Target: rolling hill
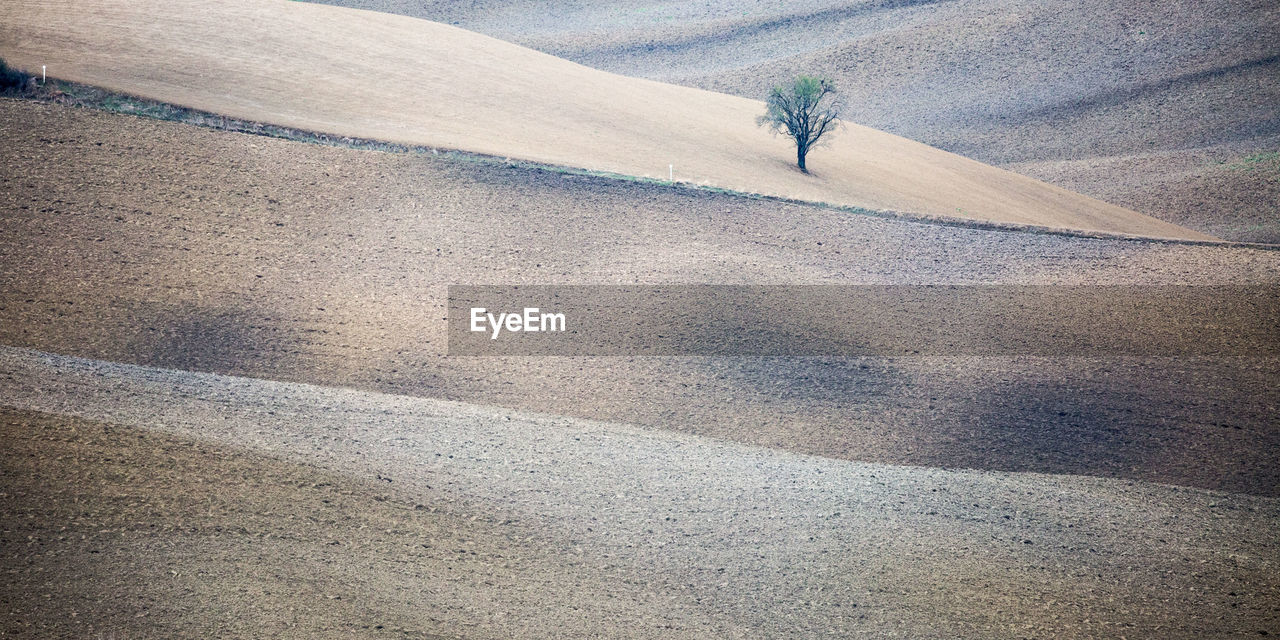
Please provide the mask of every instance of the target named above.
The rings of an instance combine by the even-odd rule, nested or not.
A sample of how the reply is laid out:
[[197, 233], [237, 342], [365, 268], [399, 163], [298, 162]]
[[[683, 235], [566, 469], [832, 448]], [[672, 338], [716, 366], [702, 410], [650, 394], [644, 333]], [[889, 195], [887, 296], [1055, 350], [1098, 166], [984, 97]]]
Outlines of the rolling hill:
[[849, 97], [852, 120], [1224, 238], [1280, 243], [1280, 173], [1275, 162], [1261, 168], [1246, 160], [1280, 150], [1280, 9], [1269, 0], [1175, 0], [1157, 3], [1098, 0], [805, 1], [781, 3], [728, 0], [694, 4], [659, 0], [626, 0], [603, 3], [546, 2], [535, 12], [525, 0], [488, 0], [464, 3], [429, 0], [320, 0], [327, 3], [398, 13], [449, 23], [608, 71], [756, 98], [776, 82], [800, 72], [831, 74]]
[[52, 75], [240, 118], [338, 134], [458, 149], [623, 174], [663, 178], [672, 164], [678, 180], [748, 192], [874, 209], [1052, 227], [1169, 238], [1206, 239], [1210, 236], [854, 123], [812, 157], [813, 176], [793, 170], [787, 141], [770, 136], [753, 123], [762, 108], [759, 101], [607, 73], [447, 25], [395, 15], [279, 0], [206, 3], [189, 1], [120, 3], [10, 2], [0, 8], [0, 55], [21, 67], [47, 66]]
[[[813, 159], [814, 177], [791, 171], [789, 147], [753, 126], [758, 101], [602, 72], [440, 23], [305, 3], [22, 0], [0, 4], [0, 56], [60, 76], [242, 118], [346, 135], [489, 153], [498, 157], [315, 144], [34, 100], [0, 97], [0, 598], [0, 637], [597, 638], [1250, 636], [1280, 633], [1280, 426], [1275, 419], [1280, 363], [1269, 322], [1240, 331], [1257, 349], [1192, 355], [906, 355], [890, 357], [453, 357], [447, 355], [447, 284], [1178, 285], [1227, 296], [1237, 284], [1277, 292], [1280, 252], [1269, 247], [1003, 230], [980, 224], [947, 225], [505, 161], [506, 157], [663, 178], [669, 161], [688, 182], [901, 211], [1194, 240], [1206, 236], [883, 132], [853, 125]], [[1140, 336], [1174, 327], [1157, 313], [1122, 315], [1140, 297], [1079, 296], [1100, 317], [1129, 317]], [[536, 34], [562, 18], [537, 4], [473, 4], [477, 18], [506, 5]], [[1006, 317], [983, 306], [931, 309], [941, 325], [957, 314], [989, 321], [978, 329], [1010, 333]], [[1211, 322], [1229, 329], [1257, 320], [1232, 298]], [[959, 3], [885, 2], [877, 10], [967, 9]], [[457, 10], [455, 5], [405, 0], [399, 10]], [[1069, 328], [1072, 337], [1111, 331], [1106, 320]], [[816, 24], [845, 14], [804, 1]]]
[[903, 464], [1111, 476], [1270, 495], [1280, 492], [1280, 437], [1269, 421], [1279, 360], [1272, 358], [1057, 357], [751, 358], [475, 358], [446, 356], [445, 286], [449, 284], [1153, 284], [1227, 285], [1280, 282], [1280, 252], [1247, 248], [1090, 239], [921, 224], [799, 205], [437, 156], [333, 148], [62, 106], [0, 99], [0, 166], [10, 167], [0, 194], [7, 234], [0, 239], [0, 343], [98, 359], [455, 400], [667, 429], [836, 458]]
[[818, 637], [864, 635], [899, 638], [1043, 636], [1088, 639], [1126, 633], [1167, 637], [1252, 636], [1275, 628], [1277, 500], [1155, 484], [1080, 477], [929, 469], [847, 462], [634, 427], [417, 398], [116, 364], [0, 347], [0, 387], [10, 408], [0, 410], [0, 467], [9, 483], [0, 497], [0, 560], [7, 568], [3, 630], [46, 637], [90, 637], [107, 632], [149, 637], [239, 637], [596, 638]]

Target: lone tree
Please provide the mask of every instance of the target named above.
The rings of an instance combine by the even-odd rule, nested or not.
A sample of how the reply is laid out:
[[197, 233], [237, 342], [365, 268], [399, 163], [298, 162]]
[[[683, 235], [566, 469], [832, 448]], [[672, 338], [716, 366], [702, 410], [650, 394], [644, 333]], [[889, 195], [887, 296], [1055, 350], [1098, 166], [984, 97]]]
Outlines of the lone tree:
[[757, 119], [759, 125], [768, 127], [774, 133], [784, 133], [793, 139], [796, 145], [798, 168], [807, 174], [806, 157], [809, 151], [819, 143], [820, 139], [838, 126], [839, 111], [842, 105], [838, 99], [834, 82], [827, 77], [798, 76], [789, 86], [774, 87], [768, 96], [766, 113]]

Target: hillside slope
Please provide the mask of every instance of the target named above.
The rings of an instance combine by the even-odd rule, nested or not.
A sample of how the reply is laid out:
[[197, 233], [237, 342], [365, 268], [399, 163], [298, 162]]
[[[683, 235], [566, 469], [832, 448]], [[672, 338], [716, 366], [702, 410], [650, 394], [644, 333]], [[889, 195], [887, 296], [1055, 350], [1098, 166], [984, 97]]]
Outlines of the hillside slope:
[[951, 0], [943, 2], [815, 0], [781, 3], [729, 0], [693, 4], [668, 0], [554, 1], [496, 0], [460, 3], [437, 0], [320, 0], [326, 3], [406, 14], [457, 25], [604, 70], [756, 98], [774, 83], [801, 71], [832, 74], [849, 97], [855, 121], [1226, 238], [1280, 242], [1280, 176], [1274, 169], [1264, 178], [1236, 167], [1244, 157], [1280, 150], [1280, 4], [1266, 0], [1176, 0], [1144, 3], [1121, 0]]
[[383, 153], [312, 145], [62, 106], [0, 99], [0, 207], [6, 232], [0, 240], [0, 343], [99, 359], [449, 399], [668, 429], [836, 458], [905, 464], [1123, 477], [1274, 496], [1280, 493], [1280, 429], [1273, 418], [1280, 358], [907, 357], [903, 358], [473, 358], [445, 356], [446, 284], [716, 283], [721, 284], [1255, 284], [1280, 282], [1280, 251], [1090, 239], [931, 225], [669, 187], [421, 155]]
[[262, 1], [86, 3], [42, 0], [0, 5], [0, 55], [22, 67], [48, 66], [50, 74], [232, 116], [332, 133], [460, 149], [633, 175], [664, 177], [672, 164], [678, 180], [785, 197], [913, 213], [1172, 238], [1205, 239], [1209, 236], [854, 123], [811, 158], [812, 176], [794, 171], [788, 142], [770, 136], [753, 123], [763, 106], [758, 101], [610, 74], [450, 26], [395, 15], [279, 0]]
[[959, 471], [851, 463], [620, 425], [416, 398], [114, 364], [0, 347], [0, 405], [0, 467], [9, 483], [0, 497], [0, 560], [8, 569], [0, 594], [9, 607], [0, 629], [36, 631], [39, 636], [93, 637], [103, 629], [143, 637], [359, 637], [524, 638], [1037, 637], [1092, 638], [1116, 635], [1192, 637], [1275, 633], [1280, 500], [1144, 483], [1064, 476]]

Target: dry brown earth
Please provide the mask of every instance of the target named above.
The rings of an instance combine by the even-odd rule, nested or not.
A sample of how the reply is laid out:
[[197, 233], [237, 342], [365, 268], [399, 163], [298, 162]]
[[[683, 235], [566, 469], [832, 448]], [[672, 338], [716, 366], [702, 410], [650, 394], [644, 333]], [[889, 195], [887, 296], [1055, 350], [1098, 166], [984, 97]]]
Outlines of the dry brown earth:
[[1274, 166], [1265, 176], [1235, 168], [1246, 157], [1280, 150], [1280, 8], [1268, 0], [1175, 0], [1150, 4], [1115, 0], [953, 0], [941, 2], [852, 2], [832, 0], [768, 3], [739, 0], [693, 3], [660, 0], [615, 0], [607, 3], [537, 2], [490, 0], [463, 3], [427, 0], [321, 0], [328, 3], [403, 14], [450, 23], [600, 69], [755, 98], [777, 82], [793, 74], [821, 72], [834, 76], [848, 96], [853, 120], [1223, 238], [1280, 242], [1280, 175]]
[[[20, 637], [636, 637], [1201, 637], [1280, 633], [1276, 497], [1280, 481], [1275, 358], [445, 358], [443, 288], [450, 283], [1280, 283], [1280, 253], [1255, 249], [1083, 238], [928, 225], [811, 207], [457, 159], [322, 147], [59, 106], [0, 99], [0, 387], [0, 633]], [[153, 369], [32, 352], [13, 347], [167, 367]]]
[[759, 101], [603, 72], [451, 26], [389, 14], [278, 0], [105, 2], [89, 4], [43, 0], [0, 4], [0, 55], [29, 70], [45, 64], [55, 76], [231, 116], [328, 133], [460, 149], [639, 176], [666, 177], [672, 164], [679, 180], [742, 191], [882, 210], [1159, 237], [1206, 239], [1210, 236], [854, 123], [811, 159], [812, 175], [791, 168], [793, 151], [785, 139], [772, 137], [753, 122], [764, 109]]
[[0, 465], [7, 483], [0, 497], [0, 559], [6, 571], [4, 632], [37, 637], [363, 637], [570, 638], [983, 637], [1242, 636], [1275, 632], [1280, 621], [1276, 499], [1086, 477], [951, 471], [844, 462], [630, 427], [424, 399], [122, 365], [0, 348], [0, 389], [13, 409], [0, 412]]
[[1280, 254], [1252, 249], [1100, 240], [936, 226], [663, 187], [438, 158], [321, 147], [55, 106], [5, 100], [3, 110], [4, 223], [0, 343], [95, 358], [461, 400], [664, 428], [846, 459], [952, 467], [1075, 473], [1144, 479], [1270, 495], [1280, 490], [1280, 433], [1275, 424], [1275, 358], [871, 358], [867, 359], [613, 358], [444, 358], [444, 292], [447, 284], [729, 283], [744, 284], [973, 283], [1254, 284], [1280, 281]]

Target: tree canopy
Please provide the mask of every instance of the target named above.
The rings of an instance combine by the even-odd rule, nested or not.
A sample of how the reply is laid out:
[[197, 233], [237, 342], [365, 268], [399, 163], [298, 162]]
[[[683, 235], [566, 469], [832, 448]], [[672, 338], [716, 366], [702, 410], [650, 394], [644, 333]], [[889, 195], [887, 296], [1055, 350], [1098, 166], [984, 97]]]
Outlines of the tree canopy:
[[810, 150], [839, 125], [838, 117], [841, 106], [834, 83], [830, 78], [800, 75], [788, 85], [773, 87], [766, 102], [766, 113], [757, 119], [758, 124], [769, 127], [774, 133], [784, 133], [795, 141], [797, 153], [797, 166], [807, 174], [806, 157]]

